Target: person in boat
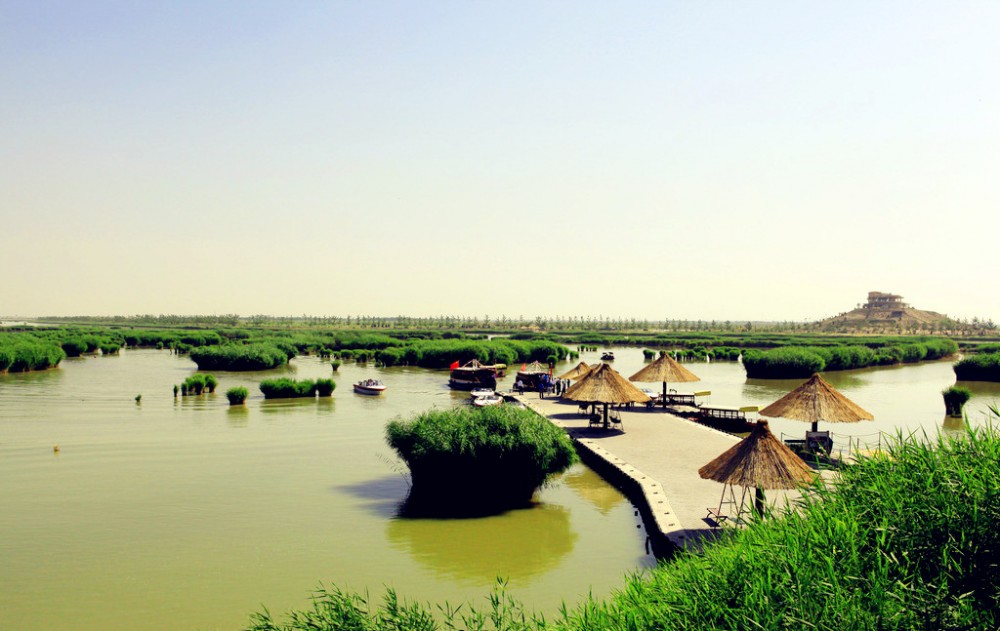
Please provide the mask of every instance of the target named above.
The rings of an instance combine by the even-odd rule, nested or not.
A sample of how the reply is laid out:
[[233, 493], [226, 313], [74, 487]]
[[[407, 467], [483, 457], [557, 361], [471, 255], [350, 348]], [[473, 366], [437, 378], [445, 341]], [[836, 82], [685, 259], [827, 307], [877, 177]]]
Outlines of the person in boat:
[[519, 393], [519, 394], [523, 394], [524, 390], [524, 384], [523, 382], [520, 378], [516, 380], [514, 387], [515, 391]]

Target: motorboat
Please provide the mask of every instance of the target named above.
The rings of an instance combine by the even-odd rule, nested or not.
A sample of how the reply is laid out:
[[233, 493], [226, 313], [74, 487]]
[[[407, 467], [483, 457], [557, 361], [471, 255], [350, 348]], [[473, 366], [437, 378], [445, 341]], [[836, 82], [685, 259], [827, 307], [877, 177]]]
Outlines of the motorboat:
[[365, 379], [358, 382], [353, 385], [354, 391], [359, 394], [370, 395], [379, 395], [386, 390], [387, 387], [379, 380], [375, 379]]
[[601, 359], [603, 361], [614, 361], [615, 359], [614, 353], [610, 351], [607, 351], [602, 354]]
[[474, 399], [476, 398], [495, 395], [496, 393], [494, 389], [488, 388], [475, 388], [470, 391], [470, 398]]
[[494, 406], [502, 404], [504, 401], [503, 397], [502, 397], [494, 392], [494, 393], [488, 395], [476, 397], [472, 399], [472, 405], [479, 407], [483, 407]]

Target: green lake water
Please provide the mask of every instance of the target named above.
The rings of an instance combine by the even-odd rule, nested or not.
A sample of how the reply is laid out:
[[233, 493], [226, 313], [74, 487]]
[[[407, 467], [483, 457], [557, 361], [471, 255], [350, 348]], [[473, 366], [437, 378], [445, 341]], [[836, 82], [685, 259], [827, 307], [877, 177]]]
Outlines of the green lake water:
[[[322, 583], [380, 596], [387, 585], [411, 600], [458, 603], [469, 601], [482, 605], [497, 577], [508, 577], [510, 592], [532, 609], [552, 614], [564, 600], [572, 605], [592, 593], [600, 598], [622, 584], [624, 575], [650, 567], [654, 562], [645, 552], [645, 534], [629, 500], [587, 468], [577, 465], [540, 493], [535, 506], [486, 519], [418, 520], [397, 518], [397, 508], [408, 491], [405, 468], [383, 441], [385, 422], [430, 408], [463, 405], [466, 395], [446, 388], [447, 372], [408, 368], [383, 369], [346, 363], [334, 376], [339, 386], [332, 400], [263, 401], [256, 386], [262, 378], [284, 375], [309, 379], [331, 375], [329, 364], [310, 357], [296, 358], [288, 368], [260, 373], [220, 373], [218, 394], [174, 399], [171, 388], [196, 371], [193, 362], [165, 351], [139, 350], [117, 356], [65, 360], [59, 369], [40, 373], [0, 375], [0, 630], [56, 629], [69, 631], [114, 630], [240, 629], [262, 605], [277, 613], [307, 606], [309, 593]], [[828, 381], [876, 417], [869, 423], [826, 425], [840, 448], [853, 439], [869, 447], [898, 432], [933, 435], [961, 428], [961, 421], [945, 417], [941, 390], [955, 382], [950, 360], [826, 374]], [[669, 385], [681, 391], [711, 390], [710, 403], [733, 406], [768, 405], [803, 380], [748, 380], [739, 362], [687, 363], [701, 382]], [[1000, 399], [1000, 384], [967, 383], [974, 395], [966, 408], [971, 423], [986, 423], [988, 406]], [[627, 378], [645, 364], [638, 348], [615, 348], [615, 368]], [[379, 399], [352, 394], [350, 384], [364, 377], [381, 378], [390, 389]], [[252, 394], [245, 407], [229, 408], [223, 392], [235, 385], [246, 385]], [[776, 435], [801, 437], [807, 425], [778, 418], [770, 423]], [[595, 364], [601, 353], [585, 352], [581, 358]], [[661, 384], [639, 384], [659, 391]], [[511, 387], [511, 375], [499, 387]]]
[[[174, 399], [171, 389], [197, 370], [192, 361], [165, 351], [137, 350], [114, 356], [64, 360], [59, 369], [38, 373], [0, 375], [0, 630], [56, 629], [69, 631], [236, 629], [246, 625], [250, 613], [266, 606], [274, 613], [307, 606], [310, 592], [322, 583], [380, 596], [387, 585], [408, 599], [456, 604], [468, 601], [482, 605], [498, 576], [508, 578], [510, 592], [532, 609], [550, 613], [593, 594], [601, 597], [622, 584], [624, 576], [655, 564], [645, 550], [645, 534], [630, 502], [590, 470], [577, 464], [538, 495], [536, 506], [489, 518], [445, 520], [401, 519], [396, 512], [408, 489], [405, 467], [383, 441], [385, 422], [430, 408], [463, 405], [466, 395], [446, 388], [447, 371], [344, 365], [333, 375], [339, 385], [332, 400], [264, 401], [257, 388], [260, 379], [282, 375], [304, 378], [330, 377], [330, 363], [307, 357], [296, 358], [287, 369], [257, 373], [215, 373], [220, 382], [217, 394]], [[353, 394], [350, 383], [366, 377], [382, 378], [389, 390], [379, 398]], [[246, 406], [230, 409], [223, 392], [239, 384], [252, 391]]]

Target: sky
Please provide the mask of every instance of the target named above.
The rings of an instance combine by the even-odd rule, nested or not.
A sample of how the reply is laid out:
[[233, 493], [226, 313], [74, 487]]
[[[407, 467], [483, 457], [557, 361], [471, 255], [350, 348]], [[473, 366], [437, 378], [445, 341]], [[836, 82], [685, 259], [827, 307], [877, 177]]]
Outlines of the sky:
[[911, 305], [959, 317], [1000, 319], [996, 243], [1000, 228], [1000, 2], [846, 1], [842, 2], [334, 1], [131, 2], [0, 0], [0, 316], [171, 314], [597, 316], [652, 319], [812, 321], [851, 309], [873, 290], [902, 294]]

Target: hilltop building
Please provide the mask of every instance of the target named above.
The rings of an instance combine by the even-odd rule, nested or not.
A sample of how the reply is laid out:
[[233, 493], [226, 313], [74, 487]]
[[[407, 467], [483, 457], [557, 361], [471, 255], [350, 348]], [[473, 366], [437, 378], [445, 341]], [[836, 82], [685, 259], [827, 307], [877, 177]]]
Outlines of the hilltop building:
[[901, 319], [906, 315], [905, 311], [910, 308], [910, 305], [904, 302], [902, 296], [893, 294], [875, 291], [868, 292], [868, 301], [863, 305], [859, 304], [858, 308], [871, 312], [873, 317], [880, 319]]
[[855, 309], [824, 320], [820, 323], [824, 328], [832, 330], [847, 330], [876, 332], [882, 330], [919, 329], [951, 328], [954, 324], [948, 317], [939, 313], [916, 309], [903, 300], [902, 296], [886, 292], [870, 291], [867, 296], [867, 302], [858, 304]]

